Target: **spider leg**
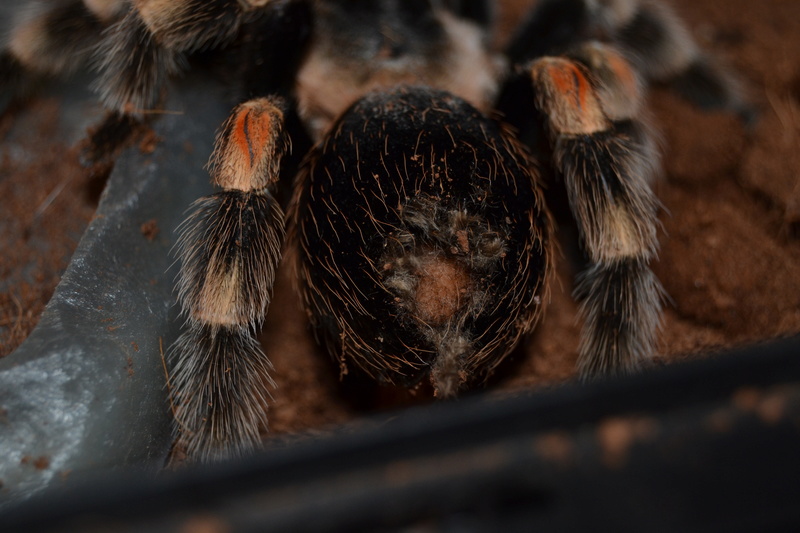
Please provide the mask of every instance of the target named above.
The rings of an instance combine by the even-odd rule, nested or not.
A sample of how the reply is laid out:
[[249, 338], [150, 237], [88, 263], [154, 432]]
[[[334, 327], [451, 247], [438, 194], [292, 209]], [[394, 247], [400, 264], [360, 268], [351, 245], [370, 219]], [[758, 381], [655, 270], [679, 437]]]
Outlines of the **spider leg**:
[[[90, 137], [85, 154], [89, 161], [97, 161], [125, 143], [137, 124], [158, 113], [156, 107], [168, 79], [184, 69], [189, 55], [198, 51], [226, 46], [232, 47], [244, 26], [248, 30], [244, 43], [237, 43], [239, 53], [261, 67], [241, 74], [248, 79], [241, 80], [246, 87], [242, 99], [276, 92], [287, 94], [286, 80], [291, 79], [309, 35], [310, 17], [307, 2], [216, 0], [135, 0], [121, 17], [105, 33], [95, 58], [99, 75], [94, 85], [104, 104], [111, 112]], [[268, 4], [276, 9], [256, 10]], [[290, 51], [277, 52], [285, 45]]]
[[223, 191], [197, 201], [183, 226], [178, 245], [181, 268], [177, 284], [180, 304], [187, 321], [185, 332], [174, 345], [170, 355], [173, 365], [171, 389], [174, 402], [178, 445], [193, 459], [210, 459], [244, 452], [260, 443], [259, 431], [267, 425], [265, 392], [271, 366], [256, 338], [268, 309], [284, 236], [284, 214], [273, 195], [278, 181], [281, 159], [290, 146], [283, 124], [283, 102], [276, 98], [252, 99], [236, 107], [220, 131], [210, 163], [211, 180]]
[[686, 25], [669, 5], [659, 0], [546, 0], [538, 4], [510, 42], [507, 53], [514, 64], [522, 64], [539, 56], [567, 54], [581, 43], [591, 40], [598, 40], [610, 43], [619, 49], [646, 82], [668, 85], [690, 102], [704, 109], [724, 109], [737, 113], [744, 122], [751, 122], [755, 114], [748, 103], [741, 83], [733, 73], [726, 69], [697, 45]]
[[591, 265], [579, 275], [575, 293], [581, 305], [584, 324], [579, 351], [578, 370], [583, 379], [603, 374], [627, 373], [636, 369], [651, 356], [660, 320], [662, 290], [648, 264], [657, 254], [657, 212], [659, 205], [650, 185], [658, 171], [658, 156], [647, 127], [636, 116], [640, 94], [640, 82], [623, 57], [609, 48], [597, 47], [593, 51], [597, 74], [593, 76], [585, 66], [572, 59], [546, 57], [534, 62], [530, 70], [539, 109], [548, 117], [548, 128], [553, 148], [553, 164], [563, 178], [572, 212]]
[[10, 102], [31, 95], [46, 78], [70, 75], [88, 63], [95, 48], [99, 42], [99, 36], [107, 25], [112, 22], [120, 3], [113, 0], [105, 2], [85, 2], [81, 0], [68, 0], [51, 3], [31, 3], [21, 9], [0, 53], [0, 78], [6, 100]]
[[[686, 25], [668, 4], [657, 0], [639, 0], [637, 9], [631, 8], [620, 16], [613, 18], [611, 24], [616, 24], [614, 43], [622, 50], [635, 69], [650, 82], [665, 84], [678, 92], [683, 98], [703, 109], [724, 109], [737, 113], [744, 122], [753, 121], [753, 111], [747, 100], [741, 81], [729, 70], [724, 67], [696, 43]], [[630, 1], [618, 0], [608, 4], [612, 10], [614, 4], [630, 4]]]
[[185, 61], [185, 55], [205, 47], [215, 47], [228, 41], [236, 34], [243, 15], [241, 4], [237, 0], [207, 2], [198, 0], [163, 1], [157, 0], [137, 0], [132, 2], [124, 16], [105, 33], [97, 62], [100, 75], [95, 86], [107, 108], [130, 115], [140, 116], [152, 108], [158, 100], [163, 84], [169, 76], [179, 72]]

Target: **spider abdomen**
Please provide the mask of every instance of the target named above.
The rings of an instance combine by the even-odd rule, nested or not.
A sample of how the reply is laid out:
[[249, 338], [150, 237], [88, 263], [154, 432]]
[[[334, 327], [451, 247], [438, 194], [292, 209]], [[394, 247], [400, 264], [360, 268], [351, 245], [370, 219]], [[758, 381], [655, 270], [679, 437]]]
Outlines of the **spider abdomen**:
[[313, 152], [300, 178], [294, 212], [295, 236], [299, 245], [298, 274], [305, 304], [316, 334], [345, 367], [352, 365], [383, 381], [411, 385], [430, 374], [438, 395], [451, 396], [467, 382], [489, 373], [539, 317], [549, 265], [549, 224], [535, 177], [525, 152], [494, 122], [457, 97], [443, 91], [408, 87], [366, 95], [345, 113]]

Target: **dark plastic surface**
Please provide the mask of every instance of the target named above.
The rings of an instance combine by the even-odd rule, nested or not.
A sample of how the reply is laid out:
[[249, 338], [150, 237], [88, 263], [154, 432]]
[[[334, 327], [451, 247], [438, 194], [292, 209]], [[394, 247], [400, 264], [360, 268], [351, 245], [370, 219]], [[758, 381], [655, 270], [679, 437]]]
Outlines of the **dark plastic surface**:
[[[211, 190], [205, 167], [216, 129], [227, 113], [220, 86], [189, 79], [174, 91], [165, 107], [169, 112], [155, 122], [154, 129], [161, 139], [154, 154], [143, 154], [134, 146], [118, 159], [97, 211], [37, 328], [20, 348], [0, 362], [0, 406], [3, 416], [0, 438], [0, 506], [90, 472], [135, 465], [154, 471], [162, 466], [170, 443], [169, 415], [162, 354], [179, 334], [172, 285], [176, 269], [171, 268], [175, 230], [191, 202]], [[61, 89], [63, 120], [75, 130], [84, 117], [65, 114], [87, 108], [92, 95], [76, 86], [77, 82]], [[153, 220], [160, 231], [152, 241], [143, 236], [141, 224]], [[93, 117], [103, 117], [94, 103]]]
[[585, 386], [571, 384], [547, 392], [499, 400], [486, 394], [454, 403], [410, 410], [390, 419], [379, 418], [327, 438], [285, 444], [278, 442], [262, 454], [240, 461], [153, 476], [104, 476], [78, 490], [49, 493], [0, 518], [12, 531], [191, 531], [204, 526], [213, 531], [699, 531], [796, 531], [800, 523], [800, 376], [799, 339], [790, 339], [714, 358]]

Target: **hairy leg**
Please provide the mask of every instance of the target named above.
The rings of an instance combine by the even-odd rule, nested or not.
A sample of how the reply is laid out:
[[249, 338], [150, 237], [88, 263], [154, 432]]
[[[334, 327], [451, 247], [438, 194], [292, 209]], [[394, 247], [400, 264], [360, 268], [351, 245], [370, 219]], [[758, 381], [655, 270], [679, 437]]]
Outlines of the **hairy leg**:
[[585, 65], [569, 58], [542, 58], [532, 65], [531, 74], [539, 108], [548, 118], [548, 128], [553, 150], [553, 163], [565, 184], [569, 201], [590, 266], [579, 276], [576, 292], [584, 319], [578, 364], [579, 373], [584, 378], [605, 374], [627, 373], [640, 367], [652, 355], [661, 312], [661, 289], [648, 264], [657, 252], [658, 244], [656, 235], [658, 202], [650, 186], [658, 170], [658, 156], [648, 128], [637, 119], [640, 84], [622, 56], [609, 48], [599, 47], [587, 52], [596, 64], [597, 75], [592, 75]]
[[266, 401], [271, 365], [256, 339], [268, 309], [284, 236], [284, 215], [273, 195], [278, 179], [282, 157], [290, 147], [283, 125], [284, 106], [279, 100], [262, 98], [246, 102], [235, 109], [218, 136], [211, 164], [212, 181], [223, 191], [197, 201], [183, 228], [178, 245], [181, 267], [178, 283], [179, 298], [186, 320], [185, 332], [173, 347], [170, 357], [174, 365], [171, 387], [176, 409], [176, 429], [178, 445], [193, 459], [209, 459], [242, 453], [258, 445], [260, 432], [267, 428]]

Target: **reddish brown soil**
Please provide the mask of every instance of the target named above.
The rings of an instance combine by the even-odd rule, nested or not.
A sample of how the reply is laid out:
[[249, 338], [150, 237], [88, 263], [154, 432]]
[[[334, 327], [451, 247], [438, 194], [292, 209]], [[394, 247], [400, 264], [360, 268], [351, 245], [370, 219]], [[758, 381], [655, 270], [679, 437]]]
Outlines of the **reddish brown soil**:
[[[724, 113], [702, 113], [664, 90], [653, 91], [650, 103], [663, 136], [665, 175], [657, 190], [664, 205], [661, 255], [654, 267], [669, 296], [659, 346], [659, 361], [669, 362], [712, 354], [723, 348], [800, 332], [800, 53], [800, 2], [785, 0], [677, 0], [673, 3], [688, 22], [700, 44], [740, 72], [762, 117], [749, 132], [736, 118]], [[13, 350], [32, 328], [65, 266], [82, 228], [92, 215], [92, 179], [78, 165], [75, 151], [58, 143], [47, 129], [48, 119], [58, 102], [36, 102], [41, 119], [30, 131], [30, 142], [48, 147], [39, 160], [23, 164], [10, 156], [5, 142], [0, 151], [0, 356]], [[273, 309], [282, 309], [280, 316], [270, 316], [262, 340], [275, 366], [276, 388], [270, 416], [273, 433], [305, 432], [350, 419], [361, 411], [345, 400], [336, 370], [321, 356], [310, 337], [285, 272], [273, 300]], [[561, 382], [572, 378], [579, 332], [576, 306], [570, 296], [574, 271], [562, 260], [546, 317], [508, 372], [492, 386], [502, 390], [518, 390]], [[503, 28], [518, 20], [530, 2], [507, 0]], [[0, 139], [5, 137], [15, 118], [13, 114], [0, 119]], [[426, 391], [401, 394], [403, 402], [426, 401]], [[142, 232], [158, 231], [150, 226]]]
[[[88, 222], [94, 213], [96, 197], [91, 186], [92, 178], [78, 162], [77, 151], [60, 142], [53, 126], [58, 117], [58, 102], [50, 99], [31, 103], [33, 113], [26, 113], [25, 120], [17, 120], [13, 112], [0, 117], [0, 185], [0, 299], [0, 357], [14, 350], [34, 327], [62, 274]], [[22, 157], [17, 157], [15, 147], [5, 141], [12, 127], [21, 132], [19, 142], [40, 147]]]

